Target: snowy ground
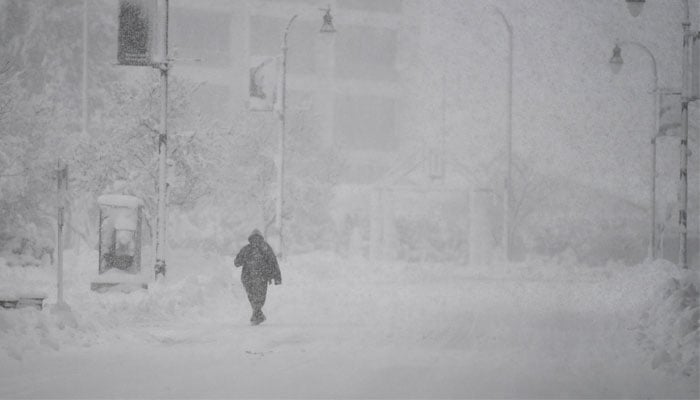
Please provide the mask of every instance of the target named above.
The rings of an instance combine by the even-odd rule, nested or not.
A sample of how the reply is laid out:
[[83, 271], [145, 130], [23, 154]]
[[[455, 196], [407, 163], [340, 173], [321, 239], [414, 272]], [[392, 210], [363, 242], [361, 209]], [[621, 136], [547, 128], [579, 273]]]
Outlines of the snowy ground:
[[[296, 257], [282, 264], [283, 286], [271, 286], [265, 311], [269, 320], [259, 327], [248, 325], [250, 311], [230, 258], [181, 253], [173, 255], [167, 282], [146, 292], [97, 294], [88, 290], [94, 255], [68, 256], [66, 298], [72, 309], [71, 315], [28, 309], [0, 311], [0, 398], [157, 397], [204, 398], [220, 397], [385, 398], [427, 397], [432, 398], [698, 398], [698, 368], [687, 375], [672, 365], [693, 354], [670, 352], [670, 360], [653, 362], [654, 351], [642, 344], [663, 341], [668, 329], [653, 333], [642, 313], [661, 300], [654, 300], [674, 274], [674, 267], [660, 262], [631, 267], [615, 266], [587, 268], [560, 261], [477, 268], [462, 266], [402, 264], [370, 264], [362, 260], [339, 260], [331, 255], [317, 254]], [[0, 267], [2, 282], [24, 282], [49, 293], [48, 303], [55, 302], [51, 269]]]

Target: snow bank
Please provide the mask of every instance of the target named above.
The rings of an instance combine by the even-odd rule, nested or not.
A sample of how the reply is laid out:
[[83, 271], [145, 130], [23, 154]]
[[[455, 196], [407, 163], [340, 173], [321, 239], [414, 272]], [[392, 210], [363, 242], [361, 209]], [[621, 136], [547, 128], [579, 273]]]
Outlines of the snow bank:
[[46, 297], [50, 290], [50, 286], [56, 281], [47, 273], [47, 269], [34, 264], [16, 264], [11, 261], [4, 258], [0, 257], [0, 299], [6, 299], [24, 297]]
[[60, 350], [63, 344], [82, 345], [87, 346], [97, 341], [98, 337], [94, 326], [83, 321], [78, 322], [74, 316], [69, 313], [51, 312], [49, 307], [41, 311], [30, 307], [8, 310], [0, 309], [0, 353], [4, 353], [8, 356], [17, 360], [21, 360], [27, 352], [42, 350]]
[[[72, 346], [87, 346], [141, 335], [136, 327], [140, 325], [153, 325], [182, 322], [195, 323], [206, 320], [231, 318], [243, 312], [235, 308], [246, 304], [240, 285], [233, 284], [233, 261], [228, 257], [219, 257], [181, 253], [172, 254], [166, 280], [162, 282], [148, 282], [150, 290], [136, 290], [126, 293], [120, 289], [100, 293], [90, 290], [90, 284], [103, 278], [97, 275], [97, 252], [84, 252], [78, 255], [67, 251], [64, 269], [65, 282], [64, 296], [69, 309], [56, 308], [56, 273], [53, 267], [40, 268], [0, 265], [0, 280], [8, 293], [29, 290], [46, 292], [48, 296], [41, 311], [29, 308], [13, 309], [0, 309], [0, 357], [7, 356], [18, 360], [31, 352], [53, 351]], [[141, 282], [141, 276], [134, 275], [135, 282]], [[144, 341], [150, 338], [140, 337]]]

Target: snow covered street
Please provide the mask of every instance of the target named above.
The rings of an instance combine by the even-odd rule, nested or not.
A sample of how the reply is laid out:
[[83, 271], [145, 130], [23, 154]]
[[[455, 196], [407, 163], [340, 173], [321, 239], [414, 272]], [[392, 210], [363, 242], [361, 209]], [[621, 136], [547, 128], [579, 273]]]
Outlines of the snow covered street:
[[[639, 274], [627, 284], [601, 270], [574, 280], [541, 272], [523, 280], [512, 272], [499, 274], [497, 268], [488, 276], [458, 266], [388, 265], [371, 275], [370, 266], [345, 262], [342, 271], [323, 266], [322, 256], [312, 260], [294, 260], [283, 266], [284, 285], [271, 288], [265, 310], [269, 320], [256, 328], [248, 325], [249, 308], [236, 277], [229, 277], [224, 301], [195, 309], [200, 317], [145, 319], [123, 324], [87, 343], [66, 345], [55, 351], [26, 351], [19, 360], [3, 356], [0, 372], [0, 398], [149, 397], [211, 398], [215, 397], [382, 398], [426, 397], [431, 398], [690, 398], [699, 396], [697, 376], [679, 378], [651, 368], [648, 359], [635, 339], [639, 310], [645, 300], [639, 285], [650, 277]], [[129, 309], [103, 297], [114, 294], [89, 294], [103, 300], [112, 313]], [[73, 310], [78, 314], [81, 306], [73, 302]], [[136, 293], [113, 296], [141, 296]]]
[[0, 0], [0, 243], [0, 399], [240, 399], [700, 399], [700, 0], [520, 0]]

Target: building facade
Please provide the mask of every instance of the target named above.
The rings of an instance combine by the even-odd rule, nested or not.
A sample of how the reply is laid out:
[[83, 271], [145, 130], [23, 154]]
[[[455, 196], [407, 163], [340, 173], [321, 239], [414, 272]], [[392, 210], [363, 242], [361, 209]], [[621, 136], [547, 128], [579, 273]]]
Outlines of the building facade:
[[[297, 15], [288, 35], [287, 94], [287, 110], [308, 112], [316, 121], [325, 145], [340, 146], [349, 157], [354, 171], [348, 179], [368, 182], [388, 167], [387, 153], [396, 153], [404, 143], [406, 103], [405, 80], [401, 68], [411, 59], [419, 24], [417, 6], [412, 0], [286, 0], [244, 0], [238, 1], [216, 0], [170, 0], [170, 52], [176, 60], [173, 76], [204, 84], [194, 98], [195, 104], [212, 116], [224, 118], [247, 107], [248, 102], [251, 66], [258, 60], [281, 55], [282, 35], [292, 16]], [[336, 33], [320, 33], [325, 11], [330, 6]]]

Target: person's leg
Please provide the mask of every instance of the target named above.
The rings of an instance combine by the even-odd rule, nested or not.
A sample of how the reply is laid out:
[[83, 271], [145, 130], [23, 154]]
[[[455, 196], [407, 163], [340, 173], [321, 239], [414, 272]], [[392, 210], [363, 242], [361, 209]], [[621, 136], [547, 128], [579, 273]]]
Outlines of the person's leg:
[[262, 311], [262, 308], [266, 300], [267, 284], [264, 280], [256, 280], [252, 286], [252, 297], [251, 304], [253, 308], [253, 316], [251, 320], [254, 324], [258, 324], [262, 322], [266, 319]]
[[243, 287], [245, 288], [245, 292], [248, 297], [248, 301], [250, 304], [250, 308], [252, 308], [253, 312], [250, 317], [250, 322], [254, 322], [258, 316], [260, 309], [258, 292], [260, 291], [258, 288], [257, 279], [253, 278], [249, 274], [243, 275], [242, 273], [241, 278], [241, 283], [243, 283]]
[[253, 322], [256, 317], [256, 301], [255, 290], [254, 286], [252, 282], [248, 280], [244, 280], [243, 283], [249, 302], [251, 306], [252, 310], [250, 321]]

